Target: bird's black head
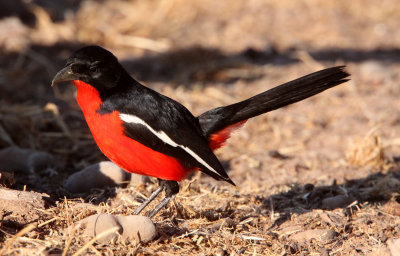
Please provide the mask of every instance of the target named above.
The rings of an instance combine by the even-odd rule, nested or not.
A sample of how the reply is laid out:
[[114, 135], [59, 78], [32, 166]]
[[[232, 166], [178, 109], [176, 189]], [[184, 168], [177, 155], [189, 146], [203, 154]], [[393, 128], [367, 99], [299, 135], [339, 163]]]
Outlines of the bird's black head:
[[65, 67], [56, 74], [52, 81], [52, 87], [56, 83], [66, 81], [79, 80], [91, 85], [100, 91], [104, 91], [117, 86], [123, 72], [123, 68], [119, 63], [116, 57], [110, 52], [99, 46], [88, 46], [78, 50], [68, 59]]

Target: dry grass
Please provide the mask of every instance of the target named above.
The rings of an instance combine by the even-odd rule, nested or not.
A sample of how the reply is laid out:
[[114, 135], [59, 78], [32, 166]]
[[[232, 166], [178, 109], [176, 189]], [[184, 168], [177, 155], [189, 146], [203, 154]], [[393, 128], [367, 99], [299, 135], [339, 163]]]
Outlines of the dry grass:
[[369, 134], [364, 137], [365, 138], [360, 139], [356, 139], [350, 146], [346, 157], [348, 162], [353, 165], [362, 167], [370, 165], [376, 169], [378, 169], [384, 165], [386, 160], [384, 154], [384, 150], [380, 139], [377, 135]]
[[[57, 22], [52, 21], [53, 10], [37, 5], [29, 5], [37, 20], [36, 27], [27, 27], [15, 18], [0, 19], [0, 47], [4, 53], [0, 63], [0, 94], [8, 96], [0, 99], [0, 147], [11, 145], [47, 151], [58, 158], [57, 174], [39, 173], [32, 175], [14, 173], [13, 182], [0, 183], [13, 188], [39, 191], [49, 194], [52, 201], [38, 219], [25, 224], [23, 216], [10, 216], [0, 211], [0, 252], [9, 255], [212, 255], [363, 255], [386, 249], [388, 239], [399, 237], [399, 192], [400, 179], [398, 162], [400, 130], [399, 75], [399, 57], [395, 47], [400, 44], [399, 21], [399, 5], [394, 0], [344, 1], [327, 2], [320, 0], [294, 1], [190, 1], [131, 1], [83, 1], [77, 11], [65, 14], [65, 19]], [[104, 158], [94, 143], [74, 99], [74, 90], [70, 87], [50, 91], [50, 80], [65, 58], [80, 44], [101, 44], [113, 50], [122, 60], [131, 73], [138, 75], [151, 87], [181, 102], [196, 114], [249, 97], [276, 85], [326, 66], [347, 64], [353, 81], [308, 100], [251, 120], [231, 138], [227, 146], [217, 152], [238, 187], [234, 187], [197, 174], [181, 183], [181, 191], [174, 201], [154, 219], [159, 232], [157, 239], [146, 245], [117, 241], [106, 245], [84, 241], [73, 225], [81, 219], [99, 213], [128, 215], [133, 213], [138, 201], [157, 187], [154, 182], [134, 187], [94, 190], [89, 194], [73, 195], [62, 189], [62, 183], [68, 175]], [[293, 235], [303, 231], [327, 228], [337, 233], [333, 240], [314, 239], [304, 242], [294, 240]], [[353, 198], [355, 203], [330, 210], [324, 208], [323, 200], [337, 196]], [[366, 60], [373, 62], [364, 66]]]

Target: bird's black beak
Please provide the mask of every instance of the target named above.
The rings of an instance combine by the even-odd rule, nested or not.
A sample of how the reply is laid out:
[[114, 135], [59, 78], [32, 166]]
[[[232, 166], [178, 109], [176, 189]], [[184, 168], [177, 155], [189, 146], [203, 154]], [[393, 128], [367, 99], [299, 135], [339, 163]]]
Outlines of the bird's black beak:
[[61, 82], [76, 80], [78, 79], [78, 75], [74, 73], [71, 67], [73, 65], [68, 65], [59, 71], [54, 77], [52, 81], [51, 85], [53, 88], [55, 84]]

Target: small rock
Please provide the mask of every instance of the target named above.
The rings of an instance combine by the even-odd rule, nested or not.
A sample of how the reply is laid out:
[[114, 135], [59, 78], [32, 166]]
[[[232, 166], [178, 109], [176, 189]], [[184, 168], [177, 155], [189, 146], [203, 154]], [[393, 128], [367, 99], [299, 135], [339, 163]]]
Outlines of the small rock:
[[131, 178], [130, 179], [130, 185], [137, 185], [142, 184], [148, 182], [148, 177], [146, 176], [141, 175], [133, 173], [130, 173]]
[[389, 248], [392, 255], [393, 256], [400, 256], [400, 238], [396, 238], [392, 239], [389, 239], [387, 243]]
[[48, 169], [52, 169], [52, 168], [55, 164], [55, 160], [53, 156], [45, 152], [33, 151], [29, 157], [28, 160], [27, 165], [31, 173], [32, 172], [39, 172]]
[[18, 148], [19, 147], [9, 147], [0, 151], [0, 170], [5, 171], [11, 171], [29, 173], [29, 169], [27, 165], [28, 159], [31, 154], [31, 151]]
[[338, 208], [343, 208], [349, 205], [355, 201], [357, 200], [352, 196], [340, 195], [337, 196], [331, 197], [323, 199], [322, 202], [322, 208], [328, 210], [332, 210]]
[[0, 171], [9, 171], [29, 173], [38, 172], [45, 170], [54, 166], [55, 164], [55, 160], [53, 156], [45, 152], [28, 149], [22, 149], [18, 147], [13, 146], [4, 149], [0, 151]]
[[106, 214], [97, 214], [89, 217], [81, 221], [84, 226], [85, 224], [85, 229], [83, 235], [89, 238], [89, 240], [95, 236], [112, 229], [116, 227], [116, 232], [113, 232], [98, 239], [99, 243], [105, 243], [109, 242], [118, 238], [118, 234], [122, 234], [122, 228], [115, 216]]
[[105, 161], [88, 166], [84, 169], [69, 176], [64, 185], [67, 190], [74, 193], [81, 193], [90, 191], [90, 189], [95, 188], [101, 188], [120, 185], [129, 183], [131, 178], [131, 174], [123, 170], [116, 165], [109, 161]]
[[136, 241], [140, 241], [145, 243], [150, 241], [154, 239], [157, 234], [156, 228], [154, 224], [149, 217], [145, 216], [137, 215], [131, 215], [129, 216], [116, 216], [116, 217], [123, 228], [122, 238], [130, 240], [135, 239]]
[[315, 229], [313, 230], [308, 230], [299, 232], [291, 236], [290, 238], [300, 243], [308, 242], [312, 240], [316, 240], [323, 243], [326, 243], [333, 239], [338, 235], [335, 231], [328, 229]]
[[78, 222], [84, 229], [83, 235], [89, 240], [98, 235], [114, 228], [117, 230], [97, 240], [101, 243], [108, 243], [116, 240], [120, 235], [122, 239], [131, 241], [134, 240], [144, 242], [148, 242], [154, 239], [157, 234], [156, 228], [154, 224], [151, 219], [145, 216], [136, 215], [124, 216], [117, 216], [106, 214], [97, 214], [86, 218]]

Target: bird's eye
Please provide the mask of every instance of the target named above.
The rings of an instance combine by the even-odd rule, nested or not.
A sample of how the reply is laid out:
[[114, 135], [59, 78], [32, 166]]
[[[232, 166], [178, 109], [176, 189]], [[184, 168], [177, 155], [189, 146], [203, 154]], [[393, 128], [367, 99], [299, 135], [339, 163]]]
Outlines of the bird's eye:
[[90, 63], [92, 64], [88, 66], [90, 67], [88, 67], [90, 72], [95, 72], [99, 71], [99, 66], [100, 62], [98, 61], [94, 61], [96, 62]]
[[96, 72], [97, 70], [97, 66], [93, 65], [89, 66], [89, 71], [92, 72]]

